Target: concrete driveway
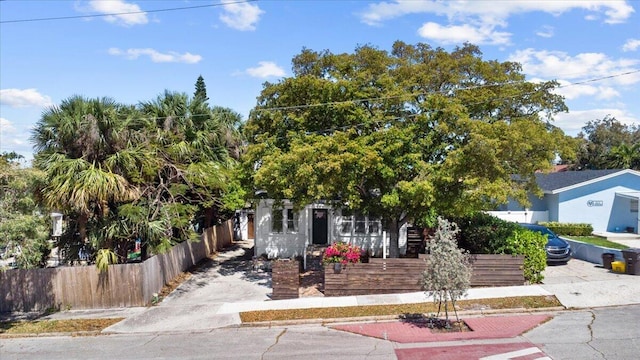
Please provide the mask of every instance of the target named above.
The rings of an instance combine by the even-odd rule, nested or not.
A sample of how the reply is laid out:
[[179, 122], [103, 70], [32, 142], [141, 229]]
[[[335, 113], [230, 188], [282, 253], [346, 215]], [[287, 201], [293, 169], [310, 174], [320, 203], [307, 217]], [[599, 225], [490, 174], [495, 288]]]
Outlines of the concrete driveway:
[[640, 275], [631, 275], [615, 273], [596, 264], [572, 258], [566, 265], [549, 265], [544, 272], [543, 288], [552, 293], [568, 308], [585, 308], [637, 304], [640, 300]]
[[219, 308], [225, 303], [243, 301], [263, 301], [268, 300], [271, 293], [271, 274], [260, 269], [254, 270], [252, 258], [253, 254], [253, 241], [236, 241], [233, 246], [218, 254], [216, 258], [210, 261], [194, 273], [188, 280], [183, 283], [158, 305], [151, 307], [140, 313], [108, 328], [104, 332], [130, 333], [196, 330], [206, 330], [240, 324], [239, 314], [218, 314]]

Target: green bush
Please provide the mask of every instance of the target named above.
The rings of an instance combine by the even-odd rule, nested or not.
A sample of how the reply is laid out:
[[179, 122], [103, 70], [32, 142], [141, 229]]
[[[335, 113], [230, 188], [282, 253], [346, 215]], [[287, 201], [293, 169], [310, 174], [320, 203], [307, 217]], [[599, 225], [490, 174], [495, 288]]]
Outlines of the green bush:
[[542, 272], [546, 266], [546, 255], [545, 246], [547, 242], [546, 236], [525, 229], [515, 223], [506, 221], [485, 213], [477, 213], [468, 216], [450, 219], [457, 224], [460, 229], [458, 236], [458, 245], [473, 254], [502, 254], [525, 255], [524, 272], [525, 279], [531, 283], [540, 283], [543, 278]]
[[519, 255], [524, 255], [524, 277], [530, 283], [540, 283], [544, 277], [542, 274], [546, 266], [546, 255], [545, 246], [548, 240], [546, 235], [523, 228], [517, 228], [506, 240], [502, 246], [496, 249], [496, 253]]
[[473, 254], [495, 254], [497, 249], [503, 247], [507, 240], [519, 226], [514, 223], [506, 221], [485, 213], [480, 212], [468, 216], [449, 219], [458, 225], [460, 232], [458, 235], [458, 243], [460, 247], [467, 250]]
[[581, 223], [570, 223], [548, 222], [540, 222], [539, 224], [548, 228], [555, 233], [559, 235], [580, 236], [589, 236], [593, 233], [593, 228], [591, 224]]

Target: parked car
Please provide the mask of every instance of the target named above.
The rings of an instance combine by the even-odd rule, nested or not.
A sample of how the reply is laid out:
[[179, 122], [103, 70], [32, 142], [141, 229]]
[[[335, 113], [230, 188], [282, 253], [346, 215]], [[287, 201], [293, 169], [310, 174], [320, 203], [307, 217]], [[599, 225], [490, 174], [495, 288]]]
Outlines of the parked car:
[[571, 248], [568, 242], [561, 238], [548, 228], [544, 226], [536, 224], [520, 223], [519, 225], [532, 231], [538, 232], [548, 237], [548, 241], [545, 247], [547, 258], [547, 263], [567, 263], [571, 258]]

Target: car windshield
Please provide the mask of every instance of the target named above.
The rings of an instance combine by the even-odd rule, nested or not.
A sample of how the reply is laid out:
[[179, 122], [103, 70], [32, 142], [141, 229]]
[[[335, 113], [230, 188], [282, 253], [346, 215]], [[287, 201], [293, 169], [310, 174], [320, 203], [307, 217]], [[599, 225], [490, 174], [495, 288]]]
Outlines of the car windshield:
[[532, 231], [535, 231], [540, 233], [544, 235], [547, 235], [549, 238], [556, 237], [558, 236], [546, 227], [538, 226], [526, 226], [525, 224], [525, 227]]

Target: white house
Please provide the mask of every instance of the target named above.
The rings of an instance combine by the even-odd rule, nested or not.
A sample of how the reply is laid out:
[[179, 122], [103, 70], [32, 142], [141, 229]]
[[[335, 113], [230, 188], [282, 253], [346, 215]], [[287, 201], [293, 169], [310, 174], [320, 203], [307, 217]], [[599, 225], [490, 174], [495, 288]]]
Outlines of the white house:
[[[638, 210], [638, 205], [640, 198], [640, 172], [627, 169], [625, 170], [594, 170], [558, 172], [546, 174], [536, 174], [537, 183], [544, 193], [543, 197], [530, 196], [531, 208], [524, 208], [516, 202], [512, 202], [500, 208], [500, 212], [491, 212], [497, 216], [505, 219], [519, 213], [525, 213], [531, 216], [538, 214], [537, 221], [554, 221], [566, 223], [590, 223], [596, 231], [621, 232], [628, 232], [639, 233], [640, 223], [640, 216]], [[545, 211], [547, 219], [540, 217]]]
[[[382, 254], [383, 235], [384, 233], [380, 219], [357, 214], [348, 214], [327, 204], [320, 202], [305, 206], [301, 211], [295, 213], [292, 202], [285, 201], [281, 208], [273, 209], [274, 200], [264, 199], [258, 203], [255, 213], [255, 249], [254, 253], [258, 256], [265, 255], [269, 258], [291, 258], [305, 254], [308, 247], [312, 245], [326, 245], [341, 241], [356, 245], [374, 254]], [[400, 229], [399, 240], [401, 253], [406, 252], [406, 234], [407, 225]]]

